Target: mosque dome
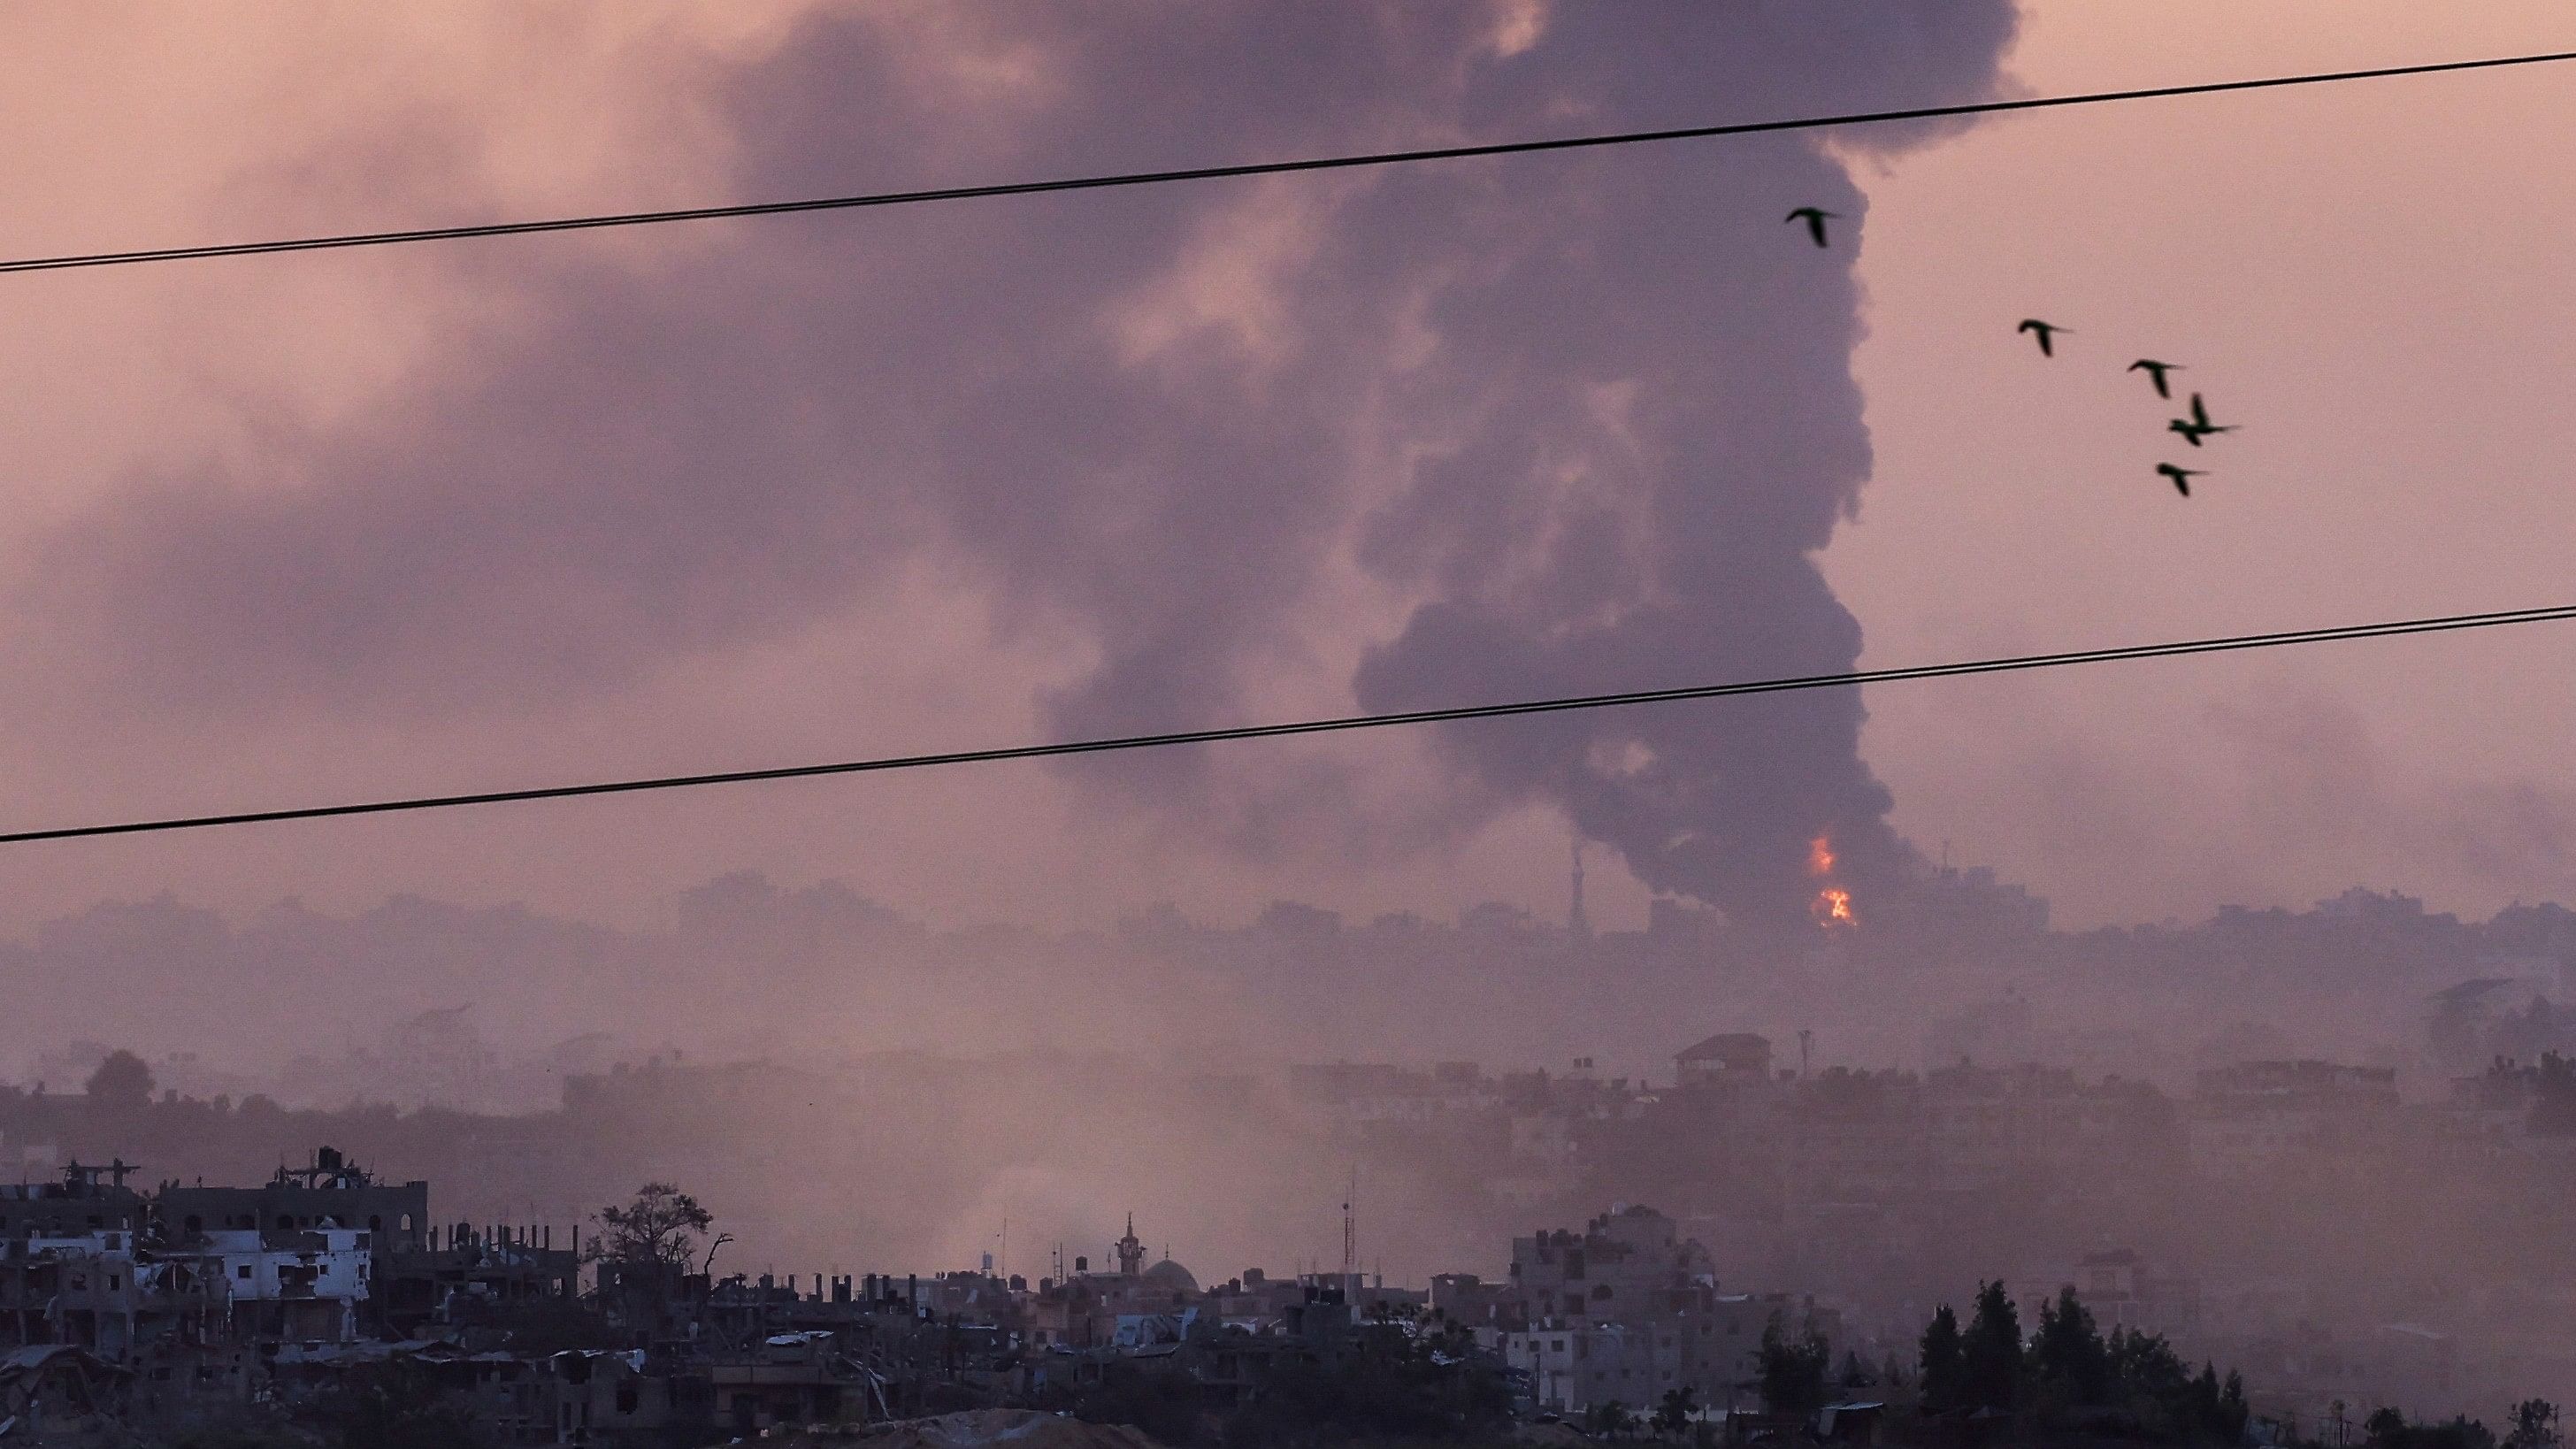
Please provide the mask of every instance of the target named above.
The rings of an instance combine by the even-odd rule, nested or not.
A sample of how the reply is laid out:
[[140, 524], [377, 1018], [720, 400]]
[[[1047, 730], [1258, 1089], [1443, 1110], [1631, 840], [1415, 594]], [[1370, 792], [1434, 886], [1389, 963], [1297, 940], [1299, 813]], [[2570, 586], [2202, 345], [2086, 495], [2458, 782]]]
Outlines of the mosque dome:
[[1200, 1291], [1194, 1275], [1184, 1266], [1168, 1258], [1157, 1262], [1145, 1270], [1141, 1277], [1146, 1283], [1161, 1289], [1196, 1294]]

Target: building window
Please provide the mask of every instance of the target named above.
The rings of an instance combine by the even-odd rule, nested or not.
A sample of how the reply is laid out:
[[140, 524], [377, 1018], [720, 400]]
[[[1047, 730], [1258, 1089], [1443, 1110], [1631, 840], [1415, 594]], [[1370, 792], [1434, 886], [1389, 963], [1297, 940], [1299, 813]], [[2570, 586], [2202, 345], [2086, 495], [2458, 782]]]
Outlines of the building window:
[[639, 1401], [638, 1390], [633, 1384], [624, 1384], [617, 1388], [615, 1398], [616, 1411], [621, 1414], [631, 1414], [637, 1411]]
[[252, 1267], [246, 1263], [237, 1267], [236, 1273], [239, 1279], [248, 1280], [252, 1275]]

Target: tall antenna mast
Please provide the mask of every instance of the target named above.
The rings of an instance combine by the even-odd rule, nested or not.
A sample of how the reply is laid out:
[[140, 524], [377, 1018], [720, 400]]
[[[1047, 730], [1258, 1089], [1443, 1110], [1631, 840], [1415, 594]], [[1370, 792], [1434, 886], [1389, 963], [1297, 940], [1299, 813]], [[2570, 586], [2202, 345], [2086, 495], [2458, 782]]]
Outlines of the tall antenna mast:
[[1347, 1289], [1356, 1270], [1356, 1229], [1354, 1207], [1356, 1196], [1356, 1166], [1351, 1169], [1348, 1192], [1343, 1207], [1342, 1261], [1341, 1268], [1343, 1286]]

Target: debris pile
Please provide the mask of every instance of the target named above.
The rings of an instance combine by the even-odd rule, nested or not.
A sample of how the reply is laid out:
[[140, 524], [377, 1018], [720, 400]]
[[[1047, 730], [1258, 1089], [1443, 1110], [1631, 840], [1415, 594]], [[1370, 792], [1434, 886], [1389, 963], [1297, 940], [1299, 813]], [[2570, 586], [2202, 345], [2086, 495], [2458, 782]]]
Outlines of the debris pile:
[[771, 1430], [760, 1442], [790, 1449], [821, 1449], [827, 1445], [865, 1444], [870, 1449], [1162, 1449], [1158, 1442], [1131, 1426], [1089, 1423], [1066, 1416], [1034, 1411], [996, 1408], [864, 1425], [815, 1425], [792, 1430]]

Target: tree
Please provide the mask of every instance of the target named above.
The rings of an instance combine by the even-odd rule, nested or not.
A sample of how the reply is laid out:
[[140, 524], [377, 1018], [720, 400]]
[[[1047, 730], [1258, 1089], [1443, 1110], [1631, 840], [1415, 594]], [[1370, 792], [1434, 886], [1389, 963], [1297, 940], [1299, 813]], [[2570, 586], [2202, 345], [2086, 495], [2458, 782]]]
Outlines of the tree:
[[2009, 1410], [2016, 1406], [2023, 1363], [2023, 1341], [2017, 1313], [2001, 1281], [1981, 1284], [1973, 1317], [1961, 1339], [1962, 1401], [1967, 1407]]
[[1615, 1439], [1623, 1437], [1633, 1430], [1635, 1421], [1632, 1412], [1616, 1399], [1593, 1405], [1587, 1413], [1586, 1430], [1600, 1436]]
[[695, 1264], [698, 1241], [712, 1222], [712, 1216], [691, 1196], [664, 1182], [645, 1183], [626, 1206], [606, 1205], [594, 1216], [600, 1230], [584, 1248], [585, 1258], [627, 1266], [659, 1265], [684, 1274]]
[[1855, 1351], [1847, 1350], [1835, 1379], [1837, 1389], [1846, 1398], [1854, 1396], [1857, 1392], [1874, 1386], [1877, 1381], [1875, 1373], [1860, 1359]]
[[2163, 1337], [2140, 1330], [2115, 1329], [2106, 1345], [2106, 1356], [2116, 1401], [2135, 1415], [2151, 1437], [2171, 1439], [2190, 1437], [2198, 1420], [2191, 1402], [2193, 1383], [2189, 1370]]
[[1921, 1406], [1926, 1413], [1943, 1413], [1963, 1406], [1966, 1397], [1961, 1333], [1953, 1310], [1944, 1304], [1937, 1311], [1922, 1337], [1919, 1361], [1921, 1376]]
[[2364, 1423], [2373, 1449], [2496, 1449], [2495, 1436], [2481, 1423], [2461, 1415], [2446, 1423], [2420, 1424], [2410, 1422], [2394, 1408], [2382, 1408], [2373, 1412]]
[[[1259, 1397], [1237, 1407], [1224, 1421], [1217, 1439], [1230, 1449], [1307, 1449], [1319, 1443], [1491, 1443], [1510, 1422], [1512, 1395], [1496, 1361], [1475, 1351], [1473, 1331], [1455, 1325], [1442, 1333], [1367, 1332], [1359, 1335], [1354, 1351], [1334, 1363], [1281, 1364], [1267, 1373]], [[1207, 1390], [1184, 1373], [1162, 1376], [1170, 1391], [1159, 1396], [1166, 1409], [1181, 1404], [1188, 1413], [1164, 1419], [1125, 1417], [1162, 1444], [1203, 1444], [1211, 1442], [1200, 1421], [1209, 1405]], [[1076, 1417], [1096, 1418], [1085, 1399], [1072, 1407]], [[1625, 1433], [1634, 1423], [1623, 1408], [1617, 1427]]]
[[1828, 1378], [1832, 1362], [1828, 1341], [1811, 1326], [1793, 1334], [1783, 1315], [1775, 1312], [1765, 1329], [1759, 1348], [1759, 1385], [1764, 1405], [1770, 1413], [1804, 1415], [1822, 1407], [1828, 1400]]
[[1678, 1437], [1692, 1421], [1697, 1409], [1694, 1392], [1686, 1386], [1666, 1391], [1653, 1415], [1652, 1422], [1655, 1432], [1661, 1437]]
[[2250, 1410], [2241, 1373], [2231, 1369], [2224, 1381], [2217, 1411], [2209, 1426], [2214, 1436], [2228, 1444], [2241, 1443], [2250, 1418]]
[[[1206, 1391], [1185, 1374], [1171, 1369], [1139, 1370], [1131, 1363], [1117, 1365], [1071, 1406], [1071, 1416], [1088, 1423], [1129, 1425], [1151, 1438], [1167, 1444], [1185, 1443], [1194, 1435], [1206, 1401]], [[1307, 1399], [1309, 1384], [1282, 1384], [1284, 1391]]]
[[2070, 1285], [2063, 1287], [2056, 1301], [2043, 1303], [2029, 1352], [2033, 1378], [2059, 1402], [2088, 1408], [2110, 1404], [2114, 1389], [2112, 1360], [2091, 1314]]
[[2535, 1398], [2516, 1404], [2513, 1410], [2513, 1427], [2504, 1442], [2508, 1449], [2556, 1449], [2562, 1441], [2558, 1429], [2558, 1410], [2551, 1401]]
[[2213, 1364], [2206, 1361], [2199, 1375], [2190, 1382], [2188, 1393], [2188, 1422], [2205, 1431], [2219, 1422], [2223, 1412], [2223, 1394], [2220, 1381]]
[[157, 1084], [149, 1066], [133, 1052], [120, 1049], [109, 1054], [87, 1079], [86, 1090], [91, 1100], [103, 1107], [124, 1111], [137, 1111], [149, 1105]]

